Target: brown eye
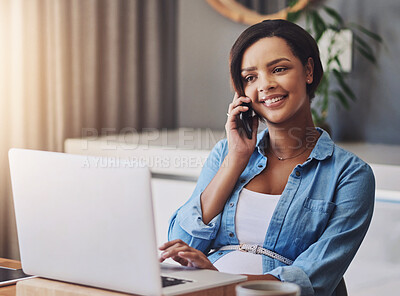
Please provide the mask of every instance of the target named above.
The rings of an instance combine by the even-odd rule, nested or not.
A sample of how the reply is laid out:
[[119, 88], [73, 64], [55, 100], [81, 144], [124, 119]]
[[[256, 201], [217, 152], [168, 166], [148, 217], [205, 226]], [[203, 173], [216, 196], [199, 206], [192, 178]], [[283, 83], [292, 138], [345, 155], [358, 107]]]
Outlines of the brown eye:
[[274, 73], [281, 73], [287, 70], [287, 68], [285, 67], [278, 67], [274, 69], [273, 72]]
[[250, 82], [254, 81], [255, 77], [256, 76], [249, 76], [251, 75], [247, 76], [244, 78], [246, 82]]

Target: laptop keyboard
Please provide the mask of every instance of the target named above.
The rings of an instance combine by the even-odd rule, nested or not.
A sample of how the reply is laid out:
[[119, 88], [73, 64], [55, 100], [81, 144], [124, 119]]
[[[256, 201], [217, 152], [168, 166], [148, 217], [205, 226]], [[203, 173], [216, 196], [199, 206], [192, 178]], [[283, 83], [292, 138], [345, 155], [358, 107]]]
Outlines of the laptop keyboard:
[[193, 281], [180, 279], [169, 277], [161, 276], [162, 280], [162, 287], [166, 287], [171, 286], [182, 284], [190, 282], [192, 282]]

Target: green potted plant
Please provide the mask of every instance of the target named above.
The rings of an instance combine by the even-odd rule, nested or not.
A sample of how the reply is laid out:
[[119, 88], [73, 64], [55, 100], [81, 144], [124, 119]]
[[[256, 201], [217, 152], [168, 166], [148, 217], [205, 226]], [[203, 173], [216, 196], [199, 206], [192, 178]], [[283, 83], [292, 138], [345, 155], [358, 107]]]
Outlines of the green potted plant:
[[[376, 64], [376, 57], [373, 49], [369, 44], [369, 40], [379, 44], [383, 42], [382, 38], [377, 34], [356, 23], [345, 22], [338, 12], [334, 9], [322, 4], [318, 4], [317, 1], [311, 1], [304, 9], [293, 13], [288, 13], [288, 21], [296, 22], [301, 18], [305, 18], [306, 27], [305, 28], [319, 43], [324, 36], [327, 47], [324, 68], [324, 76], [316, 92], [316, 100], [314, 100], [312, 107], [312, 112], [314, 123], [319, 126], [330, 131], [327, 121], [329, 103], [335, 98], [346, 110], [350, 107], [349, 101], [356, 101], [356, 96], [346, 81], [347, 74], [339, 58], [345, 49], [340, 44], [339, 40], [341, 32], [347, 30], [351, 30], [355, 52], [361, 55], [371, 63]], [[293, 5], [299, 0], [292, 0], [289, 5]]]

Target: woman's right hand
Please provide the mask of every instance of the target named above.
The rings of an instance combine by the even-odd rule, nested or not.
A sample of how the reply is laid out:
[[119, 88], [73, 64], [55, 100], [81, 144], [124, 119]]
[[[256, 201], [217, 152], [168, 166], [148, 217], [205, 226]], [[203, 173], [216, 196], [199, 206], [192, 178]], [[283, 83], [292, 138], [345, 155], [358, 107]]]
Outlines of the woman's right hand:
[[184, 266], [197, 267], [195, 268], [206, 269], [217, 270], [204, 253], [190, 246], [186, 243], [179, 239], [174, 240], [165, 243], [159, 247], [159, 250], [163, 251], [159, 260], [162, 262], [168, 258], [170, 258]]
[[248, 139], [247, 135], [243, 129], [239, 121], [239, 116], [240, 112], [247, 111], [248, 107], [241, 106], [242, 103], [250, 103], [250, 99], [246, 97], [239, 97], [236, 93], [233, 100], [229, 106], [228, 113], [228, 118], [225, 126], [227, 135], [228, 145], [228, 152], [217, 172], [211, 181], [204, 190], [200, 197], [202, 217], [203, 221], [206, 225], [224, 209], [225, 204], [231, 195], [238, 179], [246, 167], [251, 156], [254, 151], [257, 139], [258, 118], [253, 116], [252, 129], [252, 139]]
[[252, 139], [248, 139], [239, 120], [239, 114], [242, 112], [248, 111], [248, 106], [242, 106], [243, 103], [251, 103], [251, 99], [247, 97], [243, 96], [240, 97], [236, 92], [235, 94], [232, 103], [229, 105], [227, 121], [225, 127], [227, 135], [229, 154], [234, 157], [238, 157], [241, 159], [249, 159], [254, 150], [256, 143], [257, 138], [258, 120], [257, 116], [253, 116], [252, 129]]

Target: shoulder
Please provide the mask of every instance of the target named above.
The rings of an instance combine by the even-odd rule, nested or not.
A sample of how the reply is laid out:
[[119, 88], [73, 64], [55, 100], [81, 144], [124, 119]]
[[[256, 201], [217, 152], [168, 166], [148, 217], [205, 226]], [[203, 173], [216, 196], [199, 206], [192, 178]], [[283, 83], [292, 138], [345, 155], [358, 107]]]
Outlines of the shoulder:
[[375, 180], [373, 172], [369, 164], [368, 164], [356, 155], [334, 143], [326, 132], [322, 131], [321, 135], [313, 152], [313, 157], [318, 160], [318, 165], [314, 168], [319, 171], [320, 179], [325, 184], [331, 184], [333, 189], [334, 187], [336, 192], [347, 193], [348, 196], [354, 199], [358, 196], [365, 199], [365, 195], [370, 196], [366, 200], [373, 200], [375, 192]]
[[332, 156], [332, 164], [337, 178], [336, 181], [336, 203], [342, 203], [345, 208], [351, 208], [354, 212], [356, 208], [359, 208], [366, 212], [372, 211], [375, 198], [375, 179], [374, 174], [370, 165], [351, 152], [346, 150], [336, 144], [334, 147], [334, 152]]
[[226, 153], [228, 150], [228, 143], [227, 138], [222, 138], [224, 139], [219, 140], [214, 146], [211, 152], [211, 154], [217, 154], [221, 155]]
[[333, 142], [330, 137], [328, 133], [320, 129], [321, 134], [320, 139], [319, 139], [315, 148], [312, 154], [313, 157], [321, 161], [321, 164], [328, 167], [332, 170], [340, 174], [352, 172], [357, 171], [364, 171], [366, 175], [374, 176], [371, 167], [363, 160], [353, 153], [341, 147]]
[[337, 169], [339, 169], [342, 174], [355, 174], [359, 175], [361, 174], [365, 177], [374, 178], [374, 175], [372, 169], [369, 164], [364, 161], [353, 153], [335, 144], [333, 153], [332, 158], [335, 165]]
[[211, 151], [208, 155], [205, 165], [209, 167], [214, 167], [212, 168], [217, 169], [219, 168], [228, 152], [228, 143], [226, 138], [219, 140], [214, 146]]

